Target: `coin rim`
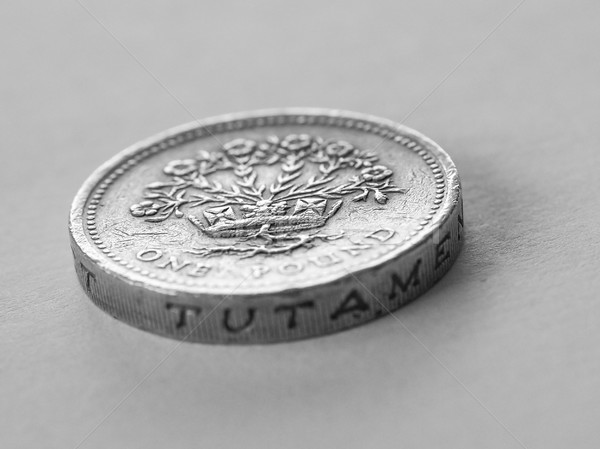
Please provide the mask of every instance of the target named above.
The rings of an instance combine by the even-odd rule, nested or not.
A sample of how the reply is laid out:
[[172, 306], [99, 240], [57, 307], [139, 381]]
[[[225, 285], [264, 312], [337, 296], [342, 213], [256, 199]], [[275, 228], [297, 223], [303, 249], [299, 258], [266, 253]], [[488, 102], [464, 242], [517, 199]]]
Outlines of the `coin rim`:
[[[285, 294], [286, 292], [306, 288], [314, 288], [354, 276], [382, 265], [400, 260], [407, 254], [419, 248], [428, 241], [451, 216], [454, 209], [460, 204], [461, 194], [460, 180], [454, 163], [446, 152], [436, 143], [416, 130], [390, 120], [367, 114], [336, 109], [314, 108], [276, 108], [225, 114], [191, 122], [174, 127], [131, 145], [114, 156], [94, 170], [77, 192], [71, 207], [69, 226], [72, 245], [76, 245], [83, 255], [99, 269], [125, 283], [135, 287], [141, 287], [169, 295], [183, 293], [198, 296], [212, 297], [225, 294], [222, 288], [206, 287], [199, 283], [195, 285], [172, 283], [143, 275], [119, 264], [101, 252], [99, 248], [89, 240], [84, 225], [85, 207], [98, 185], [112, 172], [133, 157], [152, 146], [181, 134], [221, 123], [281, 116], [324, 116], [366, 122], [379, 127], [385, 127], [414, 140], [436, 158], [439, 165], [443, 172], [445, 181], [444, 198], [436, 214], [422, 231], [412, 238], [400, 244], [399, 248], [370, 261], [366, 261], [364, 265], [345, 274], [323, 275], [317, 283], [311, 279], [303, 280], [288, 288], [270, 288], [266, 285], [255, 287], [255, 291], [234, 292], [227, 295], [233, 298], [257, 299], [264, 295], [273, 294]], [[280, 126], [276, 123], [263, 126]], [[314, 126], [332, 126], [327, 125], [314, 124]], [[344, 129], [336, 125], [332, 127]]]

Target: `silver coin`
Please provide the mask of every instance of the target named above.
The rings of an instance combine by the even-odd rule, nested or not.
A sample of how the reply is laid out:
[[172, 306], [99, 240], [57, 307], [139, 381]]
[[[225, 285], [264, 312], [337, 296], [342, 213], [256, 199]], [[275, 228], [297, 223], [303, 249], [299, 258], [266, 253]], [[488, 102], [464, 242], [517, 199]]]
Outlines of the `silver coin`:
[[285, 341], [334, 332], [363, 323], [390, 312], [416, 298], [444, 275], [458, 256], [463, 239], [462, 200], [457, 169], [447, 154], [435, 143], [414, 130], [384, 119], [345, 111], [303, 108], [272, 110], [225, 115], [180, 126], [129, 147], [95, 171], [78, 192], [71, 209], [70, 228], [76, 272], [85, 291], [95, 304], [115, 317], [136, 327], [173, 338], [212, 343], [256, 343]]

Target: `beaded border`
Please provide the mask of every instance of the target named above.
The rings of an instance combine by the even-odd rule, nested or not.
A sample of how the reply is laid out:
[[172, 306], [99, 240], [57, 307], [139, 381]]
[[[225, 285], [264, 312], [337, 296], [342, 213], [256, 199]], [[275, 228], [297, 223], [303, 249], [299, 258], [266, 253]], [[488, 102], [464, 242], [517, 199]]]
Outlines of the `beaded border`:
[[132, 271], [149, 278], [195, 286], [194, 282], [166, 276], [162, 276], [136, 266], [113, 253], [99, 237], [96, 225], [96, 211], [104, 194], [113, 182], [123, 175], [130, 169], [144, 160], [160, 152], [201, 138], [210, 137], [221, 133], [268, 126], [301, 125], [316, 125], [355, 129], [377, 135], [402, 145], [419, 155], [430, 168], [434, 176], [436, 188], [435, 197], [429, 212], [423, 217], [405, 239], [406, 242], [418, 235], [433, 218], [440, 208], [446, 192], [445, 178], [437, 159], [417, 142], [409, 137], [404, 136], [384, 125], [374, 124], [366, 120], [324, 115], [291, 114], [260, 117], [251, 117], [201, 126], [195, 129], [182, 132], [174, 136], [169, 137], [139, 152], [115, 169], [94, 188], [87, 202], [85, 217], [87, 233], [97, 248], [109, 258]]

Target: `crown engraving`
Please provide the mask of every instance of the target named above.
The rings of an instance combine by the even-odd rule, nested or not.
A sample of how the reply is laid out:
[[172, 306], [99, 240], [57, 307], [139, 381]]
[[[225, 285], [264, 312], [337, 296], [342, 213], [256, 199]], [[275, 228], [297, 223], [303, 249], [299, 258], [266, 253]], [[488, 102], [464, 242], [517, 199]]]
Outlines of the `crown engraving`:
[[[375, 153], [358, 149], [348, 142], [339, 140], [325, 140], [305, 134], [292, 134], [282, 138], [271, 136], [263, 142], [238, 138], [226, 143], [216, 152], [199, 151], [195, 158], [170, 161], [163, 169], [168, 181], [154, 182], [146, 186], [143, 200], [131, 206], [130, 213], [135, 217], [157, 223], [172, 218], [187, 218], [202, 234], [215, 239], [238, 239], [234, 244], [208, 246], [186, 250], [201, 257], [222, 254], [240, 254], [243, 258], [260, 254], [277, 254], [312, 245], [316, 240], [327, 241], [341, 238], [341, 234], [332, 235], [311, 231], [322, 227], [342, 207], [345, 197], [350, 197], [353, 202], [373, 200], [382, 205], [387, 203], [390, 194], [405, 193], [406, 189], [400, 188], [393, 183], [391, 169], [379, 163]], [[223, 180], [225, 173], [230, 181], [227, 186]], [[266, 174], [266, 166], [272, 175]]]

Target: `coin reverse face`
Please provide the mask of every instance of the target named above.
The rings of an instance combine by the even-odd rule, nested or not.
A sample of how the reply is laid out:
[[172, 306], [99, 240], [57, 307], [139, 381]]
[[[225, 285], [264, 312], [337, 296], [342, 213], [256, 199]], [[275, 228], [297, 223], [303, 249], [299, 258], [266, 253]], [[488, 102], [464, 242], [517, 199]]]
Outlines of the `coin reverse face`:
[[282, 109], [227, 115], [180, 126], [128, 148], [94, 172], [79, 191], [71, 208], [70, 227], [76, 272], [84, 289], [95, 304], [115, 317], [137, 327], [177, 339], [217, 343], [260, 343], [299, 339], [342, 330], [390, 312], [416, 298], [447, 272], [459, 253], [463, 237], [462, 202], [458, 173], [449, 156], [434, 142], [405, 126], [371, 116], [334, 110], [310, 109]]

